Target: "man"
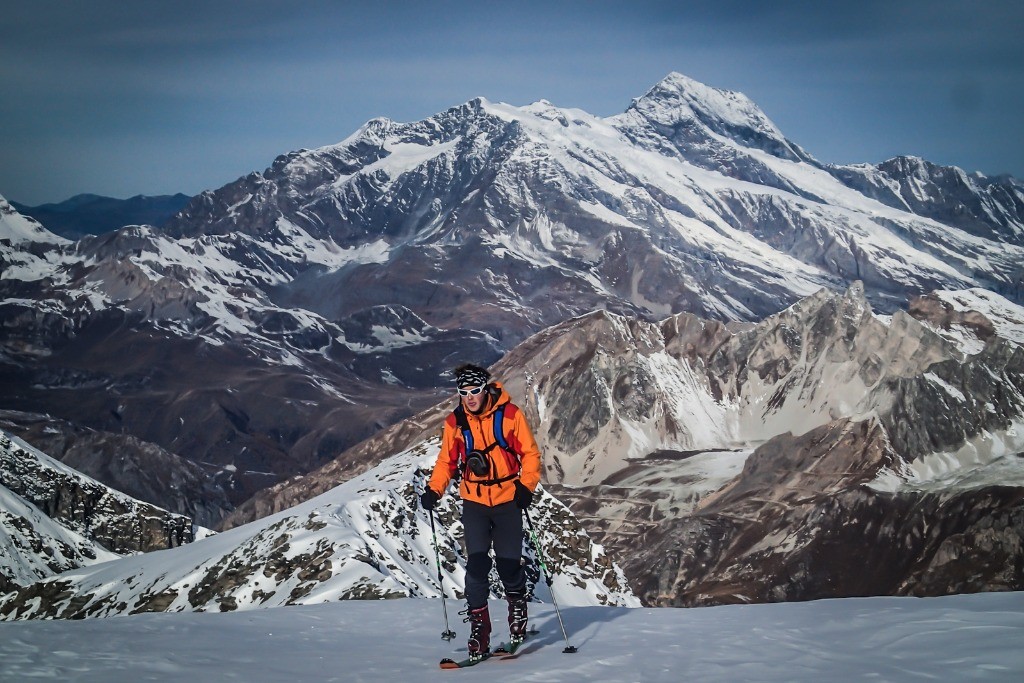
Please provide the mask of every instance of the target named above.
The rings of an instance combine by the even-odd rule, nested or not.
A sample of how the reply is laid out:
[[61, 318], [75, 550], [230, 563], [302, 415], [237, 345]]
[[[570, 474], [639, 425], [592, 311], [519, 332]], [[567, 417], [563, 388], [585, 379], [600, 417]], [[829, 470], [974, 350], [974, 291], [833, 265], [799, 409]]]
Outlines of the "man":
[[521, 560], [524, 535], [522, 511], [529, 506], [540, 479], [540, 453], [523, 413], [512, 401], [499, 382], [491, 382], [490, 372], [478, 366], [467, 363], [454, 370], [460, 402], [444, 423], [441, 449], [421, 501], [425, 509], [432, 510], [453, 478], [461, 476], [459, 492], [463, 501], [462, 519], [468, 556], [466, 574], [467, 621], [472, 625], [468, 648], [471, 657], [484, 657], [489, 653], [490, 617], [488, 609], [490, 558], [489, 549], [493, 546], [497, 571], [506, 593], [511, 642], [520, 642], [525, 637], [527, 622], [526, 574]]

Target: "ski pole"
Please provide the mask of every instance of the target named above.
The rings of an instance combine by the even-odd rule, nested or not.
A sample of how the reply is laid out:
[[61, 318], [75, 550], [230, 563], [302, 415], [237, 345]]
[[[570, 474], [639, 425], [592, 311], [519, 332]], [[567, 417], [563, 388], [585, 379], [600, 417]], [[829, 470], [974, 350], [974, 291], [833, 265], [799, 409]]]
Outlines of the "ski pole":
[[524, 509], [523, 511], [530, 529], [530, 532], [534, 548], [537, 553], [540, 568], [548, 587], [551, 598], [566, 644], [563, 653], [574, 653], [578, 652], [577, 648], [569, 643], [566, 631], [555, 596], [553, 589], [553, 581], [551, 573], [546, 564], [541, 546], [538, 540], [537, 534], [528, 510]]
[[442, 570], [439, 553], [436, 532], [434, 510], [430, 509], [430, 518], [435, 556], [438, 572], [438, 584], [441, 593], [445, 627], [442, 638], [446, 640], [452, 640], [457, 634], [450, 629], [446, 605], [446, 599], [443, 587]]

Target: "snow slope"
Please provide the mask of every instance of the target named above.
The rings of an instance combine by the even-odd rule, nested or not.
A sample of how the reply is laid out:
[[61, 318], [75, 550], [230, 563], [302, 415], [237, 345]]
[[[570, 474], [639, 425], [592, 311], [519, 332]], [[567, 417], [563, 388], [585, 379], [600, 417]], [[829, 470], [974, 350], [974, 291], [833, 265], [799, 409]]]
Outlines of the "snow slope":
[[5, 197], [0, 196], [0, 240], [7, 240], [13, 243], [38, 242], [54, 244], [70, 244], [69, 240], [60, 237], [45, 229], [39, 222], [16, 211]]
[[[4, 618], [111, 616], [153, 611], [240, 611], [352, 599], [385, 599], [407, 597], [460, 597], [466, 569], [456, 495], [445, 495], [437, 509], [437, 539], [444, 576], [440, 587], [430, 519], [417, 502], [440, 446], [437, 437], [382, 462], [379, 466], [311, 500], [280, 513], [171, 550], [148, 553], [65, 572], [15, 594], [0, 597]], [[550, 567], [558, 574], [553, 582], [556, 594], [566, 605], [640, 605], [617, 566], [591, 540], [564, 506], [543, 491], [530, 510]], [[547, 587], [541, 584], [536, 597], [547, 600]]]
[[[153, 614], [101, 620], [0, 623], [0, 681], [57, 680], [72, 683], [127, 681], [185, 682], [238, 680], [253, 683], [289, 681], [350, 682], [486, 680], [628, 682], [806, 682], [867, 680], [897, 682], [922, 680], [1016, 682], [1024, 676], [1024, 593], [994, 593], [932, 598], [873, 598], [693, 609], [562, 608], [569, 640], [580, 652], [566, 655], [557, 617], [551, 606], [532, 606], [532, 621], [541, 632], [514, 661], [489, 661], [465, 672], [439, 670], [436, 663], [443, 657], [464, 657], [466, 625], [453, 622], [459, 638], [449, 644], [441, 639], [443, 620], [440, 600], [357, 601], [226, 614]], [[498, 639], [503, 634], [502, 603], [491, 604]]]
[[953, 291], [939, 291], [934, 293], [955, 311], [964, 312], [974, 311], [983, 314], [992, 324], [998, 335], [1018, 345], [1024, 345], [1024, 307], [1017, 304], [994, 292], [977, 288], [972, 288], [967, 290]]

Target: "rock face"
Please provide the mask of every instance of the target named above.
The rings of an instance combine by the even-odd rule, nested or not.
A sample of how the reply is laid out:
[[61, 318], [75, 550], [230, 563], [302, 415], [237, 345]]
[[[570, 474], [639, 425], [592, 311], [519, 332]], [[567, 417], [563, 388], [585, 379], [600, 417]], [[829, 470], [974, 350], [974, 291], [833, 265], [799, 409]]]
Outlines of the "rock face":
[[174, 514], [119, 493], [53, 460], [21, 441], [0, 431], [0, 516], [3, 520], [0, 549], [4, 559], [0, 567], [0, 592], [67, 570], [129, 554], [176, 547], [193, 541], [193, 523], [188, 517]]
[[[321, 496], [286, 511], [173, 550], [123, 559], [38, 582], [0, 598], [0, 617], [7, 619], [32, 618], [79, 618], [156, 611], [228, 611], [343, 600], [446, 596], [461, 601], [466, 561], [458, 510], [453, 496], [446, 496], [436, 510], [439, 569], [429, 518], [417, 503], [440, 441], [435, 437], [419, 444]], [[621, 571], [589, 537], [566, 507], [541, 491], [532, 513], [559, 600], [567, 604], [639, 605]], [[536, 556], [532, 548], [524, 548], [532, 584], [538, 580]], [[501, 595], [495, 574], [494, 595]], [[539, 596], [548, 588], [540, 583]]]
[[1024, 190], [1014, 178], [989, 178], [899, 158], [876, 167], [825, 167], [785, 136], [750, 99], [672, 73], [617, 116], [601, 118], [541, 101], [521, 108], [475, 99], [414, 123], [374, 119], [339, 144], [281, 155], [267, 169], [196, 197], [161, 229], [135, 225], [68, 243], [0, 201], [0, 383], [7, 387], [0, 408], [51, 415], [84, 428], [132, 436], [196, 463], [211, 463], [232, 505], [277, 482], [317, 469], [372, 433], [437, 403], [446, 370], [463, 356], [488, 364], [537, 331], [597, 309], [652, 322], [686, 311], [706, 321], [759, 321], [824, 287], [840, 292], [859, 279], [871, 306], [888, 313], [928, 290], [983, 287], [1020, 302]]
[[789, 434], [775, 438], [753, 452], [739, 477], [723, 490], [703, 501], [691, 515], [664, 523], [627, 567], [632, 577], [657, 558], [660, 570], [643, 576], [639, 590], [649, 604], [688, 606], [740, 602], [763, 602], [874, 595], [937, 595], [983, 591], [1020, 590], [1024, 582], [1024, 489], [1019, 481], [1008, 487], [994, 482], [967, 490], [907, 491], [879, 491], [872, 487], [873, 477], [904, 462], [880, 423], [839, 420], [794, 438]]
[[[508, 371], [518, 367], [524, 390], [532, 389], [552, 479], [564, 484], [555, 490], [622, 563], [637, 592], [647, 604], [692, 605], [887, 594], [929, 595], [982, 590], [1019, 590], [1024, 584], [1021, 516], [1024, 512], [1024, 352], [1018, 344], [990, 334], [994, 326], [982, 313], [942, 311], [937, 321], [925, 325], [900, 312], [888, 320], [874, 317], [857, 287], [842, 297], [822, 292], [746, 330], [730, 332], [723, 326], [682, 315], [664, 322], [660, 330], [602, 315], [540, 334], [501, 362]], [[989, 337], [982, 350], [968, 356], [953, 341], [974, 330]], [[956, 319], [962, 329], [947, 339], [932, 331]]]
[[0, 411], [0, 427], [8, 433], [34, 445], [41, 451], [79, 472], [133, 498], [190, 518], [196, 525], [213, 528], [232, 507], [224, 492], [203, 468], [155, 446], [128, 435], [85, 429], [45, 415]]

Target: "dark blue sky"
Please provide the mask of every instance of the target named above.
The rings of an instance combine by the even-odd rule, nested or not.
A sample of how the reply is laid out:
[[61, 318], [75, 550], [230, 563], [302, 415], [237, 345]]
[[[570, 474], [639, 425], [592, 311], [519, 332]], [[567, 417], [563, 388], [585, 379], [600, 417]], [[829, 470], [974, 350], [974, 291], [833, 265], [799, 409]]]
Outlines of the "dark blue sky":
[[675, 70], [712, 86], [743, 92], [760, 105], [787, 136], [823, 162], [877, 162], [901, 153], [988, 174], [1010, 173], [1024, 179], [1024, 39], [1024, 1], [864, 0], [855, 3], [762, 1], [664, 2], [641, 0], [605, 2], [375, 2], [137, 2], [31, 0], [0, 11], [0, 195], [29, 204], [58, 201], [83, 191], [126, 198], [135, 194], [199, 193], [268, 166], [277, 154], [336, 143], [375, 115], [413, 122], [477, 96], [521, 106], [540, 99], [604, 116], [619, 113], [668, 73]]

